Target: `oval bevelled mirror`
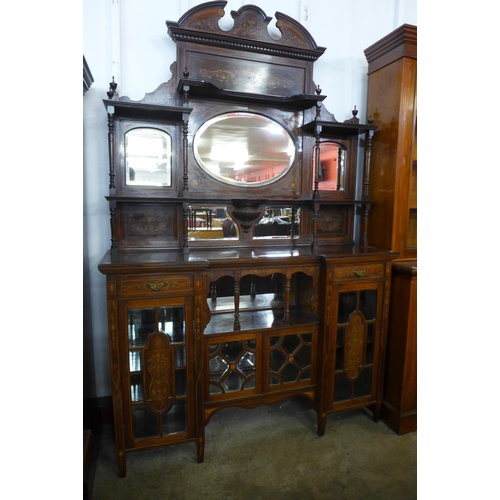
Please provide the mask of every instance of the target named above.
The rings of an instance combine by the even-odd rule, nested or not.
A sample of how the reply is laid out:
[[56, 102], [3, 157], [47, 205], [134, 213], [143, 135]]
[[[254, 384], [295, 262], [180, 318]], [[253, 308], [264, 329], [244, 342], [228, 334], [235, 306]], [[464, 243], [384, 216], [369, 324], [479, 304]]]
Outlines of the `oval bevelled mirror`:
[[293, 141], [289, 134], [281, 125], [267, 117], [258, 114], [242, 112], [234, 112], [217, 116], [204, 123], [198, 130], [195, 135], [193, 144], [195, 157], [199, 165], [211, 176], [227, 184], [246, 186], [259, 186], [269, 184], [284, 176], [293, 163], [295, 156], [295, 149]]

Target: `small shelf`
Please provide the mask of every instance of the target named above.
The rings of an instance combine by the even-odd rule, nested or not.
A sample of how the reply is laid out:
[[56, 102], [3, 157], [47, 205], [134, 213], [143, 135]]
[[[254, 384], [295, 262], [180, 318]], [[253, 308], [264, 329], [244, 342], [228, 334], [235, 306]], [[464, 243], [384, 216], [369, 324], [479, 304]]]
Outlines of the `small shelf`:
[[322, 95], [302, 94], [290, 96], [280, 96], [264, 94], [255, 94], [221, 89], [209, 82], [189, 79], [180, 79], [177, 89], [180, 94], [188, 93], [189, 97], [208, 99], [215, 99], [222, 100], [226, 102], [235, 102], [271, 106], [274, 108], [279, 108], [299, 110], [304, 110], [312, 108], [318, 101], [322, 101], [327, 97]]
[[139, 101], [135, 101], [107, 99], [102, 101], [108, 111], [109, 106], [114, 108], [114, 113], [119, 116], [124, 115], [130, 118], [144, 117], [150, 119], [156, 119], [180, 121], [182, 120], [185, 114], [191, 114], [192, 108], [185, 106], [169, 106], [157, 104], [150, 104]]
[[227, 333], [232, 333], [235, 331], [241, 331], [260, 330], [293, 326], [318, 325], [318, 319], [311, 314], [299, 309], [291, 308], [288, 321], [284, 322], [284, 309], [260, 310], [261, 311], [251, 310], [241, 311], [239, 315], [240, 326], [238, 330], [234, 329], [235, 316], [233, 312], [213, 315], [204, 332], [205, 335], [209, 335]]
[[321, 135], [333, 136], [337, 138], [345, 138], [355, 136], [369, 131], [373, 131], [377, 129], [377, 126], [349, 122], [338, 122], [323, 120], [314, 120], [300, 127], [303, 131], [311, 135], [315, 135], [316, 127], [321, 127]]

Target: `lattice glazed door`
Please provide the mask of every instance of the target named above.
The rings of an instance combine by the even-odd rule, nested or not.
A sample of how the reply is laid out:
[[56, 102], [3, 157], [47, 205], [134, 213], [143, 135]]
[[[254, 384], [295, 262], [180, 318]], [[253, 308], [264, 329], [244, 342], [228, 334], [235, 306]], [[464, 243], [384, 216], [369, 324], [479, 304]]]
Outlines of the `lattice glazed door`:
[[256, 394], [261, 383], [258, 371], [260, 360], [258, 353], [260, 346], [260, 338], [255, 334], [241, 334], [237, 336], [222, 336], [212, 337], [207, 341], [208, 363], [208, 396], [209, 400], [229, 399], [240, 396]]
[[301, 331], [296, 333], [278, 334], [275, 333], [267, 335], [266, 350], [264, 357], [267, 361], [264, 379], [267, 383], [267, 390], [281, 390], [293, 386], [295, 387], [315, 384], [315, 350], [317, 334], [315, 326], [308, 331]]

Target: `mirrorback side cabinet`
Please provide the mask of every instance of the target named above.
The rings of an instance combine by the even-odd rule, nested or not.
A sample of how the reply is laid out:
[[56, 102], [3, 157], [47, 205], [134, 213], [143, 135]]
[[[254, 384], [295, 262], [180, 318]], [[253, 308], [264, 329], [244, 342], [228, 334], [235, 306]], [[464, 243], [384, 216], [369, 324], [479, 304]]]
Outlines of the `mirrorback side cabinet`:
[[318, 413], [318, 432], [323, 435], [329, 414], [368, 406], [379, 419], [391, 264], [397, 253], [368, 244], [370, 148], [376, 125], [360, 123], [355, 105], [351, 115], [341, 122], [326, 109], [320, 87], [313, 83], [313, 62], [324, 53], [304, 27], [284, 14], [276, 12], [281, 39], [270, 37], [267, 25], [271, 19], [257, 6], [247, 5], [231, 13], [235, 25], [226, 32], [219, 27], [226, 1], [210, 1], [192, 8], [176, 22], [167, 21], [168, 33], [177, 46], [177, 59], [171, 66], [172, 78], [137, 102], [118, 94], [114, 81], [104, 102], [108, 120], [109, 158], [109, 192], [111, 247], [98, 266], [107, 282], [109, 342], [117, 457], [120, 476], [125, 476], [127, 451], [183, 443], [195, 443], [198, 462], [204, 461], [205, 429], [215, 412], [236, 406], [248, 409], [294, 397], [304, 397]]

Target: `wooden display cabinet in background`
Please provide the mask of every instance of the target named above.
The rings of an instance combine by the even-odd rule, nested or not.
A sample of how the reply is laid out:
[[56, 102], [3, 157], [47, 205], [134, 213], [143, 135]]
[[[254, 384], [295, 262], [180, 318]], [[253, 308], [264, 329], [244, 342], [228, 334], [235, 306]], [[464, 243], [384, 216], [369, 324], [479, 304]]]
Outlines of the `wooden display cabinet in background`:
[[372, 150], [372, 174], [370, 180], [370, 223], [368, 231], [368, 239], [371, 244], [400, 252], [392, 279], [384, 389], [383, 420], [399, 434], [414, 431], [417, 427], [417, 379], [416, 375], [417, 351], [417, 190], [417, 27], [405, 24], [365, 50], [368, 63], [368, 97], [367, 112], [373, 119], [373, 124], [378, 126]]
[[372, 245], [393, 250], [399, 252], [398, 260], [414, 260], [417, 256], [417, 81], [417, 30], [415, 26], [404, 25], [364, 51], [369, 64], [368, 71], [368, 95], [367, 112], [373, 119], [373, 124], [378, 127], [371, 155], [373, 170], [370, 179], [370, 198], [372, 202], [370, 210], [370, 224], [368, 232], [368, 239]]

